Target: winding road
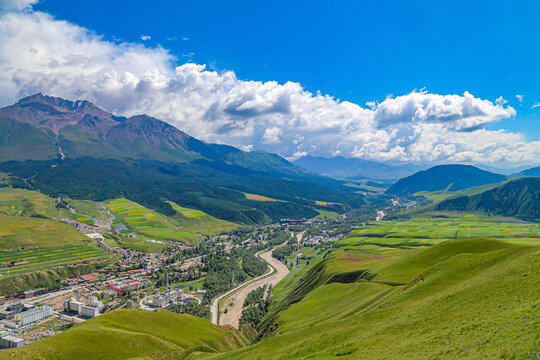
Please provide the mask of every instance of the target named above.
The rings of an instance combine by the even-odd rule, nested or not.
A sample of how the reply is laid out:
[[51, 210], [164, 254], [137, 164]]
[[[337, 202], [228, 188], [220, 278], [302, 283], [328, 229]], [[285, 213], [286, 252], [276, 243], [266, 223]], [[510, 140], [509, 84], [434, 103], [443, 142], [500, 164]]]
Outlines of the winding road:
[[[241, 316], [243, 304], [247, 294], [257, 288], [267, 284], [274, 286], [286, 276], [289, 272], [287, 266], [276, 259], [272, 257], [272, 253], [275, 249], [285, 245], [285, 243], [275, 247], [268, 251], [256, 254], [265, 261], [266, 261], [269, 267], [269, 271], [263, 275], [248, 281], [242, 284], [220, 296], [214, 299], [211, 306], [212, 319], [212, 323], [218, 325], [230, 325], [238, 329], [239, 321]], [[227, 309], [227, 313], [222, 312], [225, 307]], [[221, 313], [218, 318], [218, 311]]]

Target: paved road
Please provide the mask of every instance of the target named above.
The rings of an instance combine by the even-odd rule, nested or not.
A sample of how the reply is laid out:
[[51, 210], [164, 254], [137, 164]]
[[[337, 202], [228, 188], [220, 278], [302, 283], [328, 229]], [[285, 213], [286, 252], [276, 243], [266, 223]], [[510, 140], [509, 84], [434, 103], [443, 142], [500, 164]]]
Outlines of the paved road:
[[[269, 264], [269, 271], [265, 274], [240, 285], [215, 299], [212, 303], [211, 309], [212, 315], [212, 323], [222, 325], [230, 325], [237, 328], [239, 324], [239, 320], [241, 316], [243, 303], [248, 293], [257, 288], [266, 284], [274, 286], [288, 274], [289, 270], [284, 264], [272, 257], [272, 251], [277, 248], [286, 245], [282, 244], [268, 251], [256, 254]], [[221, 313], [218, 324], [218, 303], [222, 302], [220, 307]], [[227, 314], [223, 313], [224, 308], [228, 309]], [[234, 305], [229, 306], [230, 302]]]

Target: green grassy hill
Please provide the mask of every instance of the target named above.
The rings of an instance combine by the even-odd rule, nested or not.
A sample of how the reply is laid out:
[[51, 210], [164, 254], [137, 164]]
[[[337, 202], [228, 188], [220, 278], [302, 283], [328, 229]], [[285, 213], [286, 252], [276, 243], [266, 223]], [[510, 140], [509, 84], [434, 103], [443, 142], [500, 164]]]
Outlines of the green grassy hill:
[[97, 317], [75, 326], [60, 334], [15, 350], [0, 350], [0, 359], [52, 359], [56, 360], [89, 359], [180, 359], [185, 358], [193, 352], [203, 352], [210, 353], [234, 350], [244, 345], [244, 340], [236, 331], [217, 327], [205, 319], [163, 311], [151, 312], [135, 310], [120, 310]]
[[0, 224], [3, 224], [0, 228], [0, 249], [18, 249], [36, 247], [47, 247], [78, 243], [84, 240], [90, 239], [68, 225], [51, 220], [31, 217], [14, 216], [4, 215], [0, 215]]
[[[323, 260], [321, 268], [313, 267], [303, 281], [314, 285], [300, 301], [291, 304], [267, 325], [272, 335], [253, 345], [230, 353], [203, 357], [216, 359], [325, 359], [337, 357], [347, 359], [503, 359], [535, 358], [540, 345], [538, 335], [538, 289], [540, 285], [539, 248], [520, 245], [489, 239], [461, 239], [443, 242], [421, 252], [415, 251], [409, 256], [402, 256], [398, 259], [384, 261], [382, 251], [377, 258], [370, 256], [371, 262], [364, 262], [361, 258], [342, 253]], [[337, 266], [331, 264], [340, 258], [349, 262], [348, 273], [353, 269], [370, 271], [374, 276], [370, 281], [362, 280], [335, 282]]]
[[476, 195], [457, 197], [443, 201], [436, 206], [434, 210], [445, 211], [476, 211], [496, 215], [510, 216], [537, 221], [540, 219], [540, 178], [528, 177], [530, 178], [523, 178], [509, 182], [503, 185]]

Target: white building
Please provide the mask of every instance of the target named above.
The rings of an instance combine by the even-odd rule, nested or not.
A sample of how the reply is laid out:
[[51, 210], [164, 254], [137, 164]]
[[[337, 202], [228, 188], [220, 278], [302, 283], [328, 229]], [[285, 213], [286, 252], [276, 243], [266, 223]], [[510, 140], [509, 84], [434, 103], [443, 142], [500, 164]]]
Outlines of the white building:
[[24, 311], [16, 315], [14, 319], [19, 321], [22, 327], [31, 323], [36, 322], [53, 315], [54, 311], [52, 307], [45, 305], [44, 306], [40, 306], [32, 308], [26, 311]]
[[71, 298], [69, 299], [64, 301], [63, 307], [64, 305], [64, 310], [70, 312], [74, 312], [79, 313], [80, 308], [85, 304], [82, 302], [76, 301], [75, 299]]
[[98, 241], [103, 241], [104, 239], [103, 235], [102, 235], [98, 233], [88, 233], [90, 234], [85, 234], [86, 236]]
[[87, 306], [85, 305], [80, 308], [80, 312], [78, 313], [82, 316], [87, 317], [95, 317], [100, 315], [99, 310], [97, 307]]
[[165, 307], [170, 304], [174, 303], [177, 299], [182, 297], [184, 293], [183, 290], [178, 289], [180, 290], [170, 290], [154, 297], [151, 302], [150, 304], [151, 306], [160, 308]]
[[6, 335], [1, 337], [0, 338], [0, 348], [16, 348], [21, 347], [25, 345], [25, 343], [23, 339], [12, 335]]
[[88, 317], [95, 317], [100, 315], [100, 311], [103, 307], [102, 302], [98, 301], [97, 297], [91, 297], [89, 302], [87, 303], [77, 301], [72, 298], [69, 299], [64, 302], [64, 311], [75, 312], [81, 316]]

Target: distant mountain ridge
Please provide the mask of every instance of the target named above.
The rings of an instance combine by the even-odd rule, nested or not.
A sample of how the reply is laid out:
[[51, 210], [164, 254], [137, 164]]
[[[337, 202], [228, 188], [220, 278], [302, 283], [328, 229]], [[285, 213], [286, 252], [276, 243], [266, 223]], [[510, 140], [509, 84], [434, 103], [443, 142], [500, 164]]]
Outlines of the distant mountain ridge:
[[507, 177], [482, 170], [470, 165], [449, 164], [451, 165], [439, 165], [426, 170], [418, 172], [405, 178], [399, 180], [385, 192], [389, 194], [404, 196], [423, 191], [437, 191], [442, 190], [455, 191], [477, 186], [493, 183], [498, 183], [507, 180]]
[[394, 165], [368, 160], [352, 158], [347, 158], [340, 156], [329, 158], [309, 156], [305, 156], [294, 161], [293, 164], [298, 165], [308, 170], [321, 175], [328, 176], [340, 179], [357, 180], [365, 179], [380, 180], [396, 180], [412, 174], [417, 171], [425, 169], [424, 166], [412, 164], [402, 164]]
[[531, 177], [526, 177], [506, 183], [499, 187], [471, 196], [465, 196], [444, 200], [436, 206], [435, 210], [443, 211], [447, 210], [462, 211], [483, 211], [489, 214], [517, 217], [528, 220], [540, 220], [540, 179]]
[[0, 109], [0, 151], [5, 143], [13, 144], [22, 138], [32, 139], [33, 143], [44, 151], [34, 152], [30, 149], [18, 148], [15, 155], [13, 151], [0, 152], [0, 161], [19, 160], [49, 160], [59, 157], [74, 158], [90, 156], [97, 158], [134, 158], [153, 159], [161, 161], [186, 162], [202, 159], [230, 164], [257, 170], [278, 173], [305, 175], [309, 173], [276, 155], [267, 153], [263, 151], [245, 152], [230, 146], [209, 144], [195, 138], [165, 122], [147, 115], [139, 115], [128, 118], [113, 115], [85, 100], [71, 101], [56, 97], [47, 96], [40, 93], [21, 99], [15, 104]]
[[[231, 146], [207, 143], [191, 136], [165, 122], [147, 115], [136, 115], [128, 118], [111, 114], [87, 101], [71, 101], [39, 94], [23, 98], [15, 104], [0, 109], [0, 171], [8, 173], [14, 186], [38, 190], [52, 196], [66, 196], [70, 198], [102, 201], [111, 198], [124, 197], [172, 217], [174, 212], [167, 200], [203, 211], [217, 218], [239, 223], [252, 224], [270, 223], [287, 217], [312, 217], [318, 215], [315, 207], [341, 212], [363, 203], [362, 196], [339, 181], [312, 173], [275, 154], [259, 151], [246, 152]], [[284, 202], [264, 202], [247, 199], [244, 193], [263, 195]], [[320, 202], [327, 202], [334, 205], [320, 205]]]
[[535, 177], [540, 177], [540, 166], [538, 167], [530, 168], [523, 171], [515, 175], [516, 176]]

